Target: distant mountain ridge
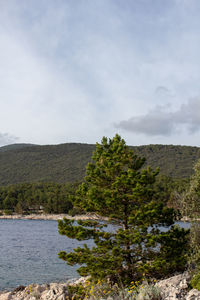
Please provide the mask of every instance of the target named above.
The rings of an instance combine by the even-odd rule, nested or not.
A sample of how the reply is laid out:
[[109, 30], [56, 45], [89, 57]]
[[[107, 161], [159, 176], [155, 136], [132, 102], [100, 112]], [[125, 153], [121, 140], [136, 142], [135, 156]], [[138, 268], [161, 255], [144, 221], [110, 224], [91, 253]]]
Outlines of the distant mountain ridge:
[[0, 147], [0, 152], [4, 152], [6, 151], [20, 149], [26, 147], [38, 146], [34, 144], [24, 143], [15, 143], [17, 144], [12, 144]]
[[[60, 183], [80, 181], [82, 180], [85, 174], [85, 168], [87, 164], [91, 159], [92, 152], [95, 150], [95, 145], [91, 144], [71, 143], [65, 143], [67, 144], [51, 145], [44, 145], [44, 146], [29, 144], [16, 144], [0, 147], [0, 185], [6, 185], [25, 182], [53, 182]], [[196, 160], [200, 158], [200, 147], [165, 145], [147, 145], [145, 146], [131, 146], [135, 152], [137, 154], [147, 159], [146, 164], [151, 166], [153, 168], [160, 167], [160, 173], [169, 176], [179, 178], [188, 178], [193, 172], [193, 166]]]

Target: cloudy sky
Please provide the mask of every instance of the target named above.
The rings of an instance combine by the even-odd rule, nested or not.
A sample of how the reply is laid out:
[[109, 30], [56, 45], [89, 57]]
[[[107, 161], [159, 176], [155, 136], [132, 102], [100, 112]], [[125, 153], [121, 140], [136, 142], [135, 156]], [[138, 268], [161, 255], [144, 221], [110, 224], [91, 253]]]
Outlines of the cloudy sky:
[[112, 137], [118, 132], [130, 145], [159, 144], [176, 144], [200, 146], [200, 0], [27, 0], [0, 0], [0, 146], [12, 143], [56, 144], [70, 142], [94, 143], [101, 140], [102, 136]]

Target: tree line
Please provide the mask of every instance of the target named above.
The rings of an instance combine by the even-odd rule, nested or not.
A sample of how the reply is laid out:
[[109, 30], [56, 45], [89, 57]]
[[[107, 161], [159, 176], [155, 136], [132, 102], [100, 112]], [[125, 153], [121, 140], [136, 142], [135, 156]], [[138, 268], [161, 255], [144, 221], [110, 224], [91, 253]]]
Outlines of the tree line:
[[[79, 183], [67, 183], [63, 184], [53, 183], [24, 183], [20, 184], [17, 184], [0, 187], [0, 210], [5, 212], [6, 214], [17, 213], [21, 213], [25, 214], [30, 213], [37, 213], [41, 211], [52, 214], [57, 213], [70, 213], [74, 214], [83, 213], [83, 210], [73, 204], [74, 195]], [[180, 206], [180, 195], [184, 189], [185, 190], [188, 185], [189, 179], [176, 179], [163, 175], [159, 175], [154, 185], [154, 197], [161, 200], [165, 205], [177, 208]]]
[[73, 209], [72, 197], [74, 194], [78, 183], [68, 183], [64, 184], [48, 183], [23, 183], [25, 184], [20, 184], [5, 186], [0, 187], [0, 210], [4, 211], [6, 214], [19, 213], [23, 213], [23, 214], [43, 212], [52, 214], [55, 213], [67, 213]]

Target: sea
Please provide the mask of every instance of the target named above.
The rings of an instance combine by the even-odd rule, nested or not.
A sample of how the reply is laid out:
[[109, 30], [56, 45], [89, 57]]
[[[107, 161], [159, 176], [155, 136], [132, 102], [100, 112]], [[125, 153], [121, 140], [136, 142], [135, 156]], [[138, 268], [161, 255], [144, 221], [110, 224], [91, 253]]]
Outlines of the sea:
[[[58, 258], [58, 251], [64, 251], [69, 252], [78, 246], [83, 244], [86, 242], [79, 242], [61, 235], [58, 232], [58, 225], [57, 221], [49, 220], [23, 220], [1, 219], [0, 222], [0, 291], [5, 290], [9, 290], [21, 285], [28, 285], [34, 283], [66, 282], [68, 280], [74, 278], [78, 278], [77, 267], [68, 266], [65, 262]], [[190, 227], [188, 223], [179, 222], [179, 226], [187, 228]], [[92, 241], [87, 241], [88, 246], [92, 245]]]
[[72, 278], [78, 278], [79, 276], [75, 267], [68, 266], [65, 262], [58, 258], [58, 252], [63, 250], [69, 252], [78, 246], [83, 243], [66, 237], [59, 234], [58, 231], [57, 221], [39, 220], [22, 220], [0, 219], [0, 290], [10, 289], [22, 285], [26, 285], [34, 283], [64, 282]]

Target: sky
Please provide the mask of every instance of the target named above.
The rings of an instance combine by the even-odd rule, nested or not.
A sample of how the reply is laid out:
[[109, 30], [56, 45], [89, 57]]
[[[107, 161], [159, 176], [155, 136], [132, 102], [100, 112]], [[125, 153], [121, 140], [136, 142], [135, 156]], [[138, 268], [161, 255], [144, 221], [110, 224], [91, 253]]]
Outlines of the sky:
[[77, 142], [82, 143], [99, 143], [104, 135], [111, 138], [117, 133], [130, 145], [165, 144], [200, 146], [200, 0], [53, 0], [0, 0], [0, 146], [15, 143], [54, 144]]

